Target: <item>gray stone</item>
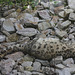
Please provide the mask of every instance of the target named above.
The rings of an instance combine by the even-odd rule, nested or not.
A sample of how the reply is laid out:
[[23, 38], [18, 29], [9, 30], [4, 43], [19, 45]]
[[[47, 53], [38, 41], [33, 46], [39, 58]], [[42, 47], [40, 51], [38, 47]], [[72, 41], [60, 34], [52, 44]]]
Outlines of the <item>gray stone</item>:
[[65, 22], [61, 23], [61, 25], [60, 25], [62, 29], [63, 29], [67, 27], [71, 24], [71, 21], [67, 20], [68, 21], [63, 21]]
[[75, 13], [70, 13], [69, 18], [69, 20], [75, 21]]
[[74, 60], [71, 58], [66, 59], [64, 62], [63, 60], [63, 64], [67, 65], [70, 64], [74, 64]]
[[23, 25], [25, 24], [25, 26], [32, 26], [30, 27], [34, 26], [37, 27], [38, 22], [40, 21], [38, 17], [34, 17], [30, 14], [29, 13], [25, 13], [19, 16], [22, 16], [18, 19], [20, 19], [20, 23]]
[[17, 12], [13, 12], [6, 17], [8, 18], [17, 18], [18, 14]]
[[46, 75], [50, 75], [51, 71], [51, 68], [49, 67], [44, 67], [43, 65], [42, 69], [43, 73], [48, 74]]
[[61, 11], [61, 13], [60, 11], [58, 15], [63, 18], [65, 17], [64, 11]]
[[52, 64], [53, 65], [62, 63], [63, 59], [63, 57], [61, 56], [57, 56], [57, 57], [52, 59], [50, 62], [50, 64]]
[[27, 55], [24, 56], [24, 61], [33, 61], [34, 60], [31, 56]]
[[32, 62], [28, 61], [24, 61], [22, 64], [23, 67], [31, 67], [32, 66]]
[[40, 71], [41, 67], [41, 63], [39, 62], [34, 62], [33, 65], [33, 70], [36, 71]]
[[43, 19], [50, 20], [51, 20], [51, 18], [47, 11], [48, 10], [40, 10], [42, 11], [38, 11], [39, 16]]
[[6, 38], [6, 36], [4, 35], [0, 35], [0, 42], [4, 42]]
[[65, 36], [66, 34], [67, 36], [67, 32], [62, 30], [56, 29], [55, 31], [57, 36], [59, 36], [61, 38]]
[[43, 4], [44, 8], [49, 8], [50, 6], [49, 2], [46, 3], [42, 2], [41, 3], [42, 6]]
[[18, 65], [17, 71], [20, 72], [24, 72], [24, 67], [20, 65], [19, 67]]
[[71, 9], [75, 10], [75, 6], [74, 8], [75, 4], [75, 0], [66, 0], [68, 1], [68, 5]]
[[24, 29], [23, 25], [18, 23], [15, 23], [15, 26], [16, 30]]
[[4, 12], [3, 16], [6, 16], [15, 11], [15, 9], [11, 9], [9, 10]]
[[69, 34], [69, 39], [74, 39], [74, 35], [73, 34]]
[[32, 36], [36, 35], [38, 32], [39, 31], [33, 28], [26, 28], [24, 29], [18, 30], [16, 33], [21, 35], [29, 37]]
[[47, 22], [43, 22], [38, 24], [38, 29], [41, 30], [46, 30], [47, 28], [51, 28], [51, 27], [50, 23]]
[[6, 74], [10, 75], [9, 74], [12, 70], [15, 64], [15, 61], [11, 59], [6, 59], [8, 60], [2, 60], [0, 63], [0, 70], [3, 75], [8, 75]]
[[15, 52], [17, 53], [10, 54], [5, 56], [5, 58], [9, 58], [8, 59], [10, 58], [15, 61], [19, 59], [25, 55], [21, 52]]
[[0, 18], [0, 26], [2, 26], [4, 21], [5, 21], [5, 18]]
[[31, 75], [33, 74], [29, 71], [24, 71], [24, 74], [27, 75]]
[[65, 15], [67, 15], [74, 12], [74, 10], [72, 9], [64, 9]]
[[19, 37], [16, 33], [14, 33], [10, 35], [6, 38], [8, 38], [8, 42], [14, 42], [18, 41]]
[[45, 75], [45, 74], [37, 72], [32, 72], [32, 75]]
[[39, 62], [44, 66], [49, 66], [49, 62], [45, 60], [35, 59], [35, 62]]
[[3, 29], [9, 32], [14, 32], [15, 30], [14, 25], [10, 19], [8, 19], [4, 21], [3, 25]]

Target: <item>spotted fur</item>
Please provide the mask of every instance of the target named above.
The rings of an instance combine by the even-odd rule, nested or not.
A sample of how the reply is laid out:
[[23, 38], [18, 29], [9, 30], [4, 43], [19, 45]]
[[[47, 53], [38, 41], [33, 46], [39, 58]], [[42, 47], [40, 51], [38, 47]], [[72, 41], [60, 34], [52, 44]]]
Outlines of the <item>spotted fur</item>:
[[71, 45], [69, 45], [62, 43], [57, 39], [49, 38], [38, 38], [40, 39], [35, 39], [31, 41], [26, 44], [20, 44], [12, 45], [7, 47], [8, 49], [9, 50], [14, 51], [18, 51], [19, 50], [25, 52], [26, 52], [31, 55], [41, 59], [50, 59], [57, 56], [61, 56], [60, 55], [67, 58], [70, 57], [74, 57], [75, 55], [75, 44]]

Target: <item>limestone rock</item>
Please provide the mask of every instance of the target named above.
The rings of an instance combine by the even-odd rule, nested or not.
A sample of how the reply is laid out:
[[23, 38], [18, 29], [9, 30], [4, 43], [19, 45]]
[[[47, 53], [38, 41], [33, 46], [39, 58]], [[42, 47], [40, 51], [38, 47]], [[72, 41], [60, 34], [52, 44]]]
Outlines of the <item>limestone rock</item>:
[[38, 24], [38, 29], [41, 30], [46, 30], [47, 28], [51, 28], [51, 27], [50, 23], [47, 22], [43, 22]]
[[15, 30], [14, 25], [10, 19], [8, 19], [4, 21], [3, 25], [3, 29], [9, 32], [14, 32]]
[[4, 42], [6, 38], [6, 36], [4, 35], [0, 35], [0, 42]]
[[69, 18], [69, 20], [75, 21], [75, 13], [70, 13]]
[[19, 30], [15, 33], [25, 36], [29, 36], [28, 37], [36, 35], [38, 32], [39, 31], [33, 28], [26, 28], [24, 29]]

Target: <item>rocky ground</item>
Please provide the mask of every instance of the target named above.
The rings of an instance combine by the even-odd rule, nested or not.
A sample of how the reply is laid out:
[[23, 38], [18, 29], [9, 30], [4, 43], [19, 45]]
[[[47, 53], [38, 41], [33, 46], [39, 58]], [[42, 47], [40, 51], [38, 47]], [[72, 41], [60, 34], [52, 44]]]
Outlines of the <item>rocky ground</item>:
[[[5, 46], [8, 46], [17, 43], [21, 43], [21, 44], [25, 42], [33, 39], [37, 37], [41, 38], [41, 37], [46, 38], [48, 37], [55, 38], [59, 39], [62, 42], [66, 43], [70, 45], [70, 44], [75, 43], [75, 5], [75, 0], [67, 0], [67, 3], [62, 0], [55, 0], [51, 2], [41, 2], [36, 6], [36, 10], [32, 10], [32, 9], [29, 5], [28, 8], [26, 10], [22, 11], [20, 6], [17, 9], [10, 7], [9, 11], [7, 7], [8, 6], [6, 6], [1, 9], [0, 27], [0, 54], [1, 56], [2, 52], [6, 51]], [[75, 75], [75, 62], [74, 58], [63, 59], [62, 55], [55, 58], [52, 58], [52, 60], [41, 60], [29, 55], [19, 51], [20, 52], [15, 52], [11, 54], [7, 54], [4, 58], [0, 60], [0, 75]]]

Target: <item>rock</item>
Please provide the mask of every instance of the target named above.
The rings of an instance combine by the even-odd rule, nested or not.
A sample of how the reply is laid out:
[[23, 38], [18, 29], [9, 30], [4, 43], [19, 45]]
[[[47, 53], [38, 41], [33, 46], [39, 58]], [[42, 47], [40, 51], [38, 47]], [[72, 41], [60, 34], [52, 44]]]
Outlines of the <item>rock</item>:
[[65, 17], [64, 11], [61, 11], [61, 13], [60, 11], [58, 15], [63, 18]]
[[22, 64], [23, 67], [31, 67], [32, 66], [32, 62], [30, 61], [24, 61]]
[[24, 71], [24, 74], [27, 75], [31, 75], [33, 74], [29, 71]]
[[4, 42], [6, 38], [6, 36], [4, 35], [0, 35], [0, 42]]
[[34, 63], [30, 61], [24, 61], [21, 65], [23, 66], [25, 70], [30, 71], [34, 70], [33, 69], [32, 64]]
[[65, 15], [67, 15], [74, 12], [74, 10], [72, 9], [64, 9]]
[[18, 23], [15, 23], [15, 26], [16, 30], [24, 29], [23, 25]]
[[17, 22], [17, 19], [13, 18], [9, 18], [13, 23]]
[[17, 69], [18, 72], [24, 72], [24, 67], [20, 65], [19, 65]]
[[67, 27], [71, 24], [71, 21], [67, 20], [68, 21], [63, 21], [65, 22], [61, 23], [61, 25], [60, 25], [62, 29], [63, 29]]
[[10, 14], [15, 11], [15, 9], [11, 9], [9, 10], [4, 12], [3, 16], [8, 16]]
[[47, 11], [48, 10], [40, 10], [42, 11], [38, 11], [39, 16], [43, 19], [47, 20], [51, 20], [51, 18]]
[[32, 72], [32, 75], [45, 75], [45, 74], [37, 72]]
[[67, 32], [62, 30], [57, 29], [55, 30], [57, 37], [58, 35], [61, 39], [62, 38], [67, 35]]
[[58, 64], [54, 66], [57, 66], [55, 67], [62, 69], [66, 67], [62, 64]]
[[49, 62], [45, 60], [35, 59], [35, 62], [39, 62], [44, 66], [49, 66]]
[[48, 1], [47, 3], [41, 2], [41, 5], [45, 6], [43, 7], [45, 8], [49, 8], [50, 6]]
[[3, 75], [9, 75], [9, 74], [12, 70], [15, 64], [15, 61], [11, 59], [6, 59], [8, 60], [2, 60], [0, 63], [0, 70], [2, 74]]
[[50, 67], [42, 67], [42, 70], [44, 74], [50, 75], [51, 71]]
[[75, 10], [74, 4], [75, 6], [75, 1], [73, 0], [66, 0], [68, 1], [68, 5], [71, 9]]
[[51, 27], [50, 23], [46, 22], [43, 22], [38, 24], [38, 29], [41, 30], [45, 30], [49, 28], [51, 28]]
[[33, 70], [36, 71], [40, 71], [41, 67], [41, 63], [38, 62], [34, 62], [33, 65]]
[[[37, 27], [38, 22], [40, 21], [38, 17], [34, 17], [31, 14], [28, 13], [22, 14], [18, 16], [18, 19], [20, 19], [20, 23], [23, 25], [25, 24], [25, 26], [35, 27], [34, 26]], [[20, 17], [20, 18], [19, 18]]]
[[38, 32], [39, 31], [33, 28], [26, 28], [24, 29], [18, 30], [16, 33], [21, 35], [29, 37], [32, 36], [36, 35]]
[[9, 32], [14, 32], [15, 30], [14, 25], [10, 19], [8, 19], [4, 21], [3, 25], [3, 29]]
[[67, 65], [70, 64], [74, 64], [74, 60], [71, 58], [66, 59], [64, 62], [63, 60], [63, 64]]
[[69, 20], [75, 21], [75, 13], [70, 13], [69, 18]]
[[17, 18], [18, 14], [17, 12], [13, 12], [6, 17], [8, 18]]
[[5, 21], [5, 18], [0, 18], [0, 26], [2, 26], [4, 21]]
[[63, 57], [62, 56], [58, 56], [55, 58], [53, 58], [50, 62], [51, 65], [59, 64], [63, 62]]
[[31, 56], [27, 55], [24, 56], [24, 61], [31, 61], [32, 62], [34, 60]]
[[5, 58], [9, 58], [8, 59], [10, 58], [15, 61], [19, 59], [25, 55], [21, 52], [15, 52], [17, 53], [10, 54], [5, 56]]
[[75, 32], [75, 28], [74, 26], [71, 30], [70, 28], [70, 33], [71, 33]]
[[16, 33], [14, 33], [8, 36], [8, 41], [10, 42], [14, 42], [18, 41], [19, 37]]
[[74, 39], [74, 35], [73, 34], [69, 34], [69, 39]]

